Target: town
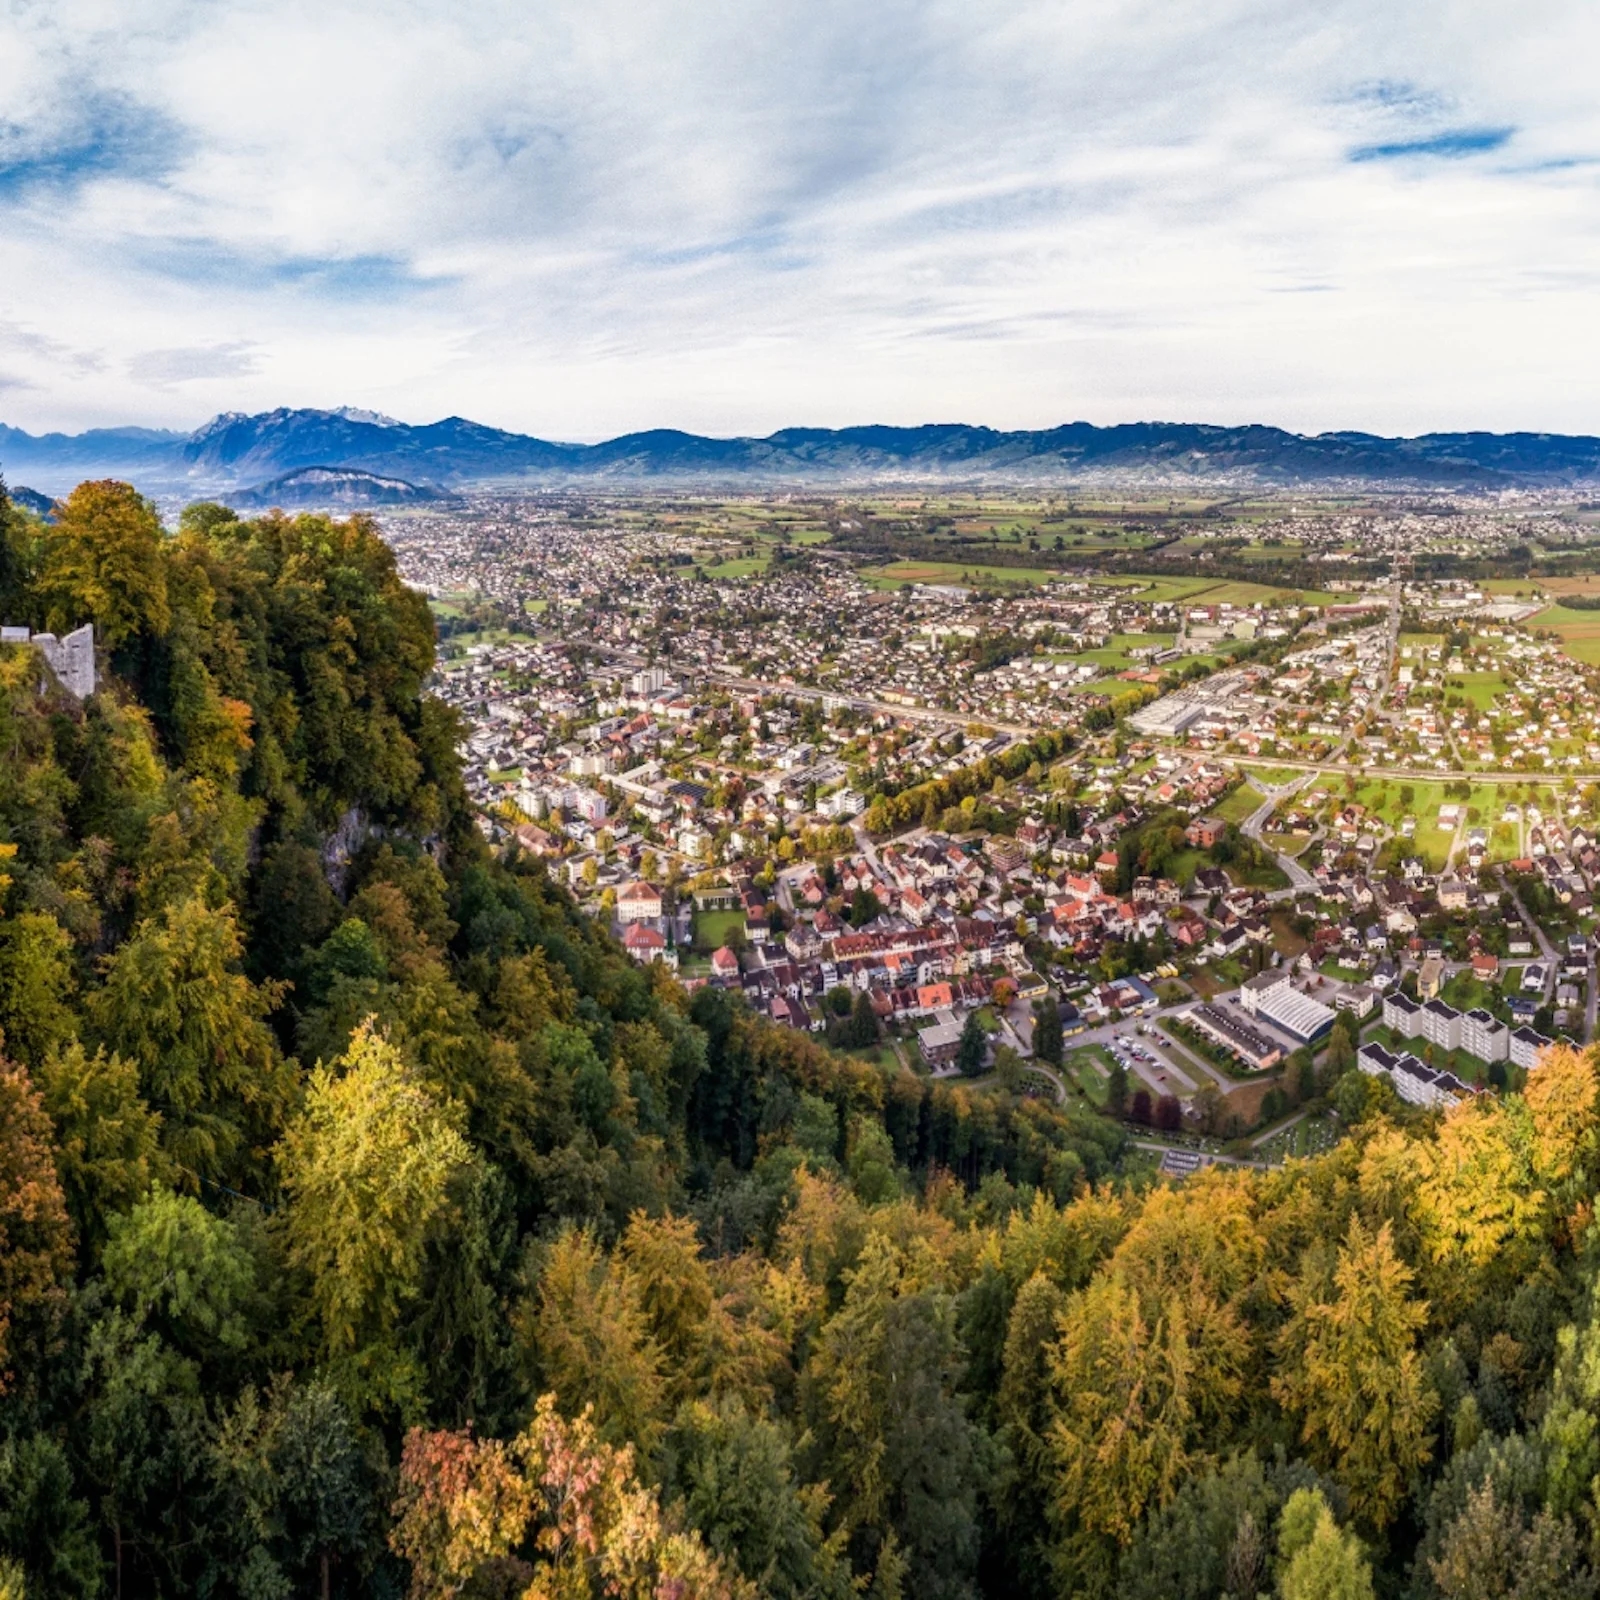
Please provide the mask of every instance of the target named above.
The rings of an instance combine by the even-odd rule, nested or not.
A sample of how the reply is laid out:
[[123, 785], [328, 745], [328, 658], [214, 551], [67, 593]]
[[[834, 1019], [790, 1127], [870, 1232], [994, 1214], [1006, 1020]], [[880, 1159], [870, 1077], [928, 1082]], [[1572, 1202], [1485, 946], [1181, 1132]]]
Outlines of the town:
[[[1587, 606], [1595, 578], [1457, 577], [1423, 568], [1471, 554], [1581, 549], [1591, 529], [1549, 507], [1325, 510], [1286, 505], [1246, 526], [1197, 519], [1163, 544], [1200, 568], [1221, 553], [1225, 574], [1135, 571], [1149, 540], [1124, 507], [986, 515], [991, 556], [886, 558], [861, 544], [873, 514], [831, 503], [480, 498], [449, 511], [385, 519], [405, 578], [430, 596], [442, 638], [435, 692], [460, 714], [468, 788], [492, 839], [542, 858], [641, 964], [664, 962], [685, 985], [735, 988], [764, 1015], [886, 1064], [1085, 1102], [1141, 1125], [1176, 1170], [1206, 1154], [1265, 1161], [1320, 1148], [1360, 1116], [1516, 1088], [1552, 1039], [1595, 1035], [1594, 892], [1600, 868], [1600, 622]], [[957, 525], [896, 506], [878, 524], [920, 530]], [[1258, 559], [1266, 582], [1236, 577], [1238, 557]]]

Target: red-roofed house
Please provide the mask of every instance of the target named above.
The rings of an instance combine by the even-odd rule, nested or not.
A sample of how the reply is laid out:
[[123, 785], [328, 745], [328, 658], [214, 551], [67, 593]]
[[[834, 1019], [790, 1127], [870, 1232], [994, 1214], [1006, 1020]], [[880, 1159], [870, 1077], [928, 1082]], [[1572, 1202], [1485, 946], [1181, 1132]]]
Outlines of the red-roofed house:
[[668, 949], [665, 937], [656, 928], [640, 923], [627, 925], [622, 935], [622, 944], [632, 958], [644, 966], [659, 959], [674, 969], [677, 965], [676, 952]]

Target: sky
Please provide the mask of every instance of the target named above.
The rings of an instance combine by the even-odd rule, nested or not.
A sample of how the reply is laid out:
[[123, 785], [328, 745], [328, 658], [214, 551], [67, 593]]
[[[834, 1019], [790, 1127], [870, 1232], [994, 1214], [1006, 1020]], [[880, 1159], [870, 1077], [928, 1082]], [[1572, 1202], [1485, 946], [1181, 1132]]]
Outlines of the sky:
[[351, 404], [419, 423], [454, 414], [555, 439], [592, 440], [647, 426], [754, 435], [784, 426], [961, 421], [1004, 427], [1165, 419], [1401, 433], [1470, 427], [1600, 433], [1600, 7], [1587, 0], [1355, 0], [852, 0], [315, 0], [14, 0], [0, 12], [0, 421], [35, 431], [126, 424], [192, 428], [219, 411]]

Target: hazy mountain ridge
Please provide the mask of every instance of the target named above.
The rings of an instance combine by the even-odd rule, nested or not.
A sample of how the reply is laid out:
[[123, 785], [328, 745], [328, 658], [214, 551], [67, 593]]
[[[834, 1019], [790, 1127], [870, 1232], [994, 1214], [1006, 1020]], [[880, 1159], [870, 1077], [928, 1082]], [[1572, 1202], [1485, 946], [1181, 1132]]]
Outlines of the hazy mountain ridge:
[[299, 468], [253, 489], [225, 492], [224, 499], [236, 509], [335, 507], [393, 506], [436, 501], [448, 496], [441, 491], [400, 478], [380, 475], [357, 468], [314, 466]]
[[1146, 422], [1101, 427], [1080, 421], [1045, 430], [1004, 431], [966, 423], [782, 429], [766, 437], [713, 438], [666, 428], [633, 433], [592, 445], [557, 443], [453, 417], [417, 427], [349, 407], [332, 410], [283, 408], [255, 415], [223, 413], [190, 435], [134, 427], [36, 436], [0, 424], [0, 467], [59, 493], [83, 475], [127, 475], [151, 487], [200, 493], [252, 488], [309, 467], [348, 468], [391, 478], [456, 487], [519, 480], [551, 484], [642, 481], [717, 482], [758, 480], [839, 485], [872, 481], [1044, 483], [1103, 477], [1279, 484], [1343, 482], [1482, 489], [1600, 483], [1600, 438], [1536, 433], [1447, 432], [1400, 439], [1352, 431], [1303, 436], [1275, 427]]

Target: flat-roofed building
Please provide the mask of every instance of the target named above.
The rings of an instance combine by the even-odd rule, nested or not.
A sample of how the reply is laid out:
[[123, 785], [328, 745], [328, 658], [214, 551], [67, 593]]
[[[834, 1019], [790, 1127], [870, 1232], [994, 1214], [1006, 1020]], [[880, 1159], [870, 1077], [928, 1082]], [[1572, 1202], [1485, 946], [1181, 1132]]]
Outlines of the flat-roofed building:
[[1246, 1064], [1259, 1071], [1267, 1070], [1282, 1060], [1285, 1052], [1280, 1043], [1242, 1019], [1231, 1015], [1215, 1006], [1201, 1004], [1187, 1015], [1187, 1020], [1222, 1046], [1238, 1055]]
[[1396, 991], [1384, 995], [1383, 1024], [1392, 1031], [1408, 1038], [1420, 1036], [1422, 1030], [1421, 1007], [1402, 992]]
[[1440, 999], [1428, 1000], [1422, 1008], [1422, 1036], [1429, 1042], [1444, 1050], [1453, 1051], [1461, 1047], [1461, 1013]]
[[1461, 1048], [1481, 1060], [1488, 1062], [1507, 1060], [1509, 1044], [1509, 1029], [1489, 1012], [1479, 1007], [1463, 1013], [1461, 1025]]
[[1287, 985], [1274, 988], [1258, 1000], [1255, 1012], [1257, 1019], [1269, 1023], [1302, 1044], [1311, 1043], [1328, 1032], [1336, 1017], [1332, 1009]]
[[1255, 1015], [1261, 998], [1290, 982], [1289, 968], [1279, 967], [1266, 970], [1248, 979], [1241, 987], [1239, 993], [1239, 1005], [1248, 1015]]
[[1537, 1066], [1539, 1053], [1553, 1043], [1531, 1027], [1525, 1025], [1510, 1032], [1508, 1043], [1508, 1057], [1511, 1063], [1525, 1070], [1533, 1070]]

